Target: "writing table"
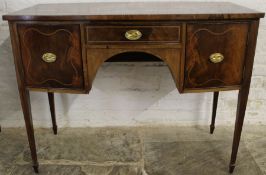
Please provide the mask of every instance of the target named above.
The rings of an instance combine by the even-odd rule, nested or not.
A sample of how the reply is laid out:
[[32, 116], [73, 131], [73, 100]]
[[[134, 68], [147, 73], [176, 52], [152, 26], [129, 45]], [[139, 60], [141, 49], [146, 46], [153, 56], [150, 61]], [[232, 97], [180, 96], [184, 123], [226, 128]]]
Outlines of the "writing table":
[[[34, 169], [38, 173], [38, 164], [30, 104], [29, 91], [33, 90], [47, 92], [50, 106], [54, 133], [57, 133], [54, 102], [54, 92], [69, 93], [89, 93], [97, 71], [102, 63], [113, 57], [124, 53], [135, 54], [144, 54], [151, 55], [163, 61], [168, 65], [177, 88], [180, 93], [202, 92], [214, 92], [212, 122], [209, 130], [213, 134], [219, 91], [232, 90], [239, 90], [236, 119], [231, 158], [228, 170], [232, 173], [235, 167], [236, 160], [249, 92], [259, 23], [259, 19], [264, 17], [264, 13], [259, 12], [230, 3], [208, 2], [115, 2], [100, 3], [68, 4], [41, 4], [3, 16], [3, 20], [8, 20], [14, 56], [18, 86], [27, 132]], [[119, 57], [121, 61], [125, 61], [126, 57]]]

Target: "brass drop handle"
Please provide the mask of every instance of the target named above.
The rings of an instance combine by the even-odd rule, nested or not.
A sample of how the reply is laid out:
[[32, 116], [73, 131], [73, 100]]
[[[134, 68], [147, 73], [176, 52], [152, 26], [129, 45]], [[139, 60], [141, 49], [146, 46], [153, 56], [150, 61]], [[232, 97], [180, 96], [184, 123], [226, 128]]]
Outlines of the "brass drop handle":
[[212, 54], [211, 54], [209, 58], [212, 63], [219, 63], [223, 61], [224, 60], [224, 56], [220, 53], [214, 53]]
[[56, 61], [56, 55], [52, 53], [44, 53], [42, 56], [42, 60], [46, 62], [47, 63], [52, 63]]
[[125, 37], [129, 40], [137, 40], [141, 38], [142, 37], [142, 33], [138, 30], [134, 30], [136, 29], [132, 30], [128, 30], [125, 34]]

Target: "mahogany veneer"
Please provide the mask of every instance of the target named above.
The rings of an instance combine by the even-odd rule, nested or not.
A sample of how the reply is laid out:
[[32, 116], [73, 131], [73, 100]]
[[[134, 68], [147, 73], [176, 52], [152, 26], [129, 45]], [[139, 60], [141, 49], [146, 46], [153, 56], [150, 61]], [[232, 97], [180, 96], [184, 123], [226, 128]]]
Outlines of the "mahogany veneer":
[[[186, 71], [185, 82], [185, 88], [199, 88], [210, 87], [225, 86], [240, 85], [242, 80], [242, 74], [244, 62], [244, 58], [246, 47], [246, 43], [248, 35], [248, 23], [236, 23], [230, 22], [230, 24], [226, 23], [207, 23], [187, 24], [186, 60], [185, 71]], [[216, 52], [223, 53], [225, 58], [222, 63], [216, 64], [213, 63], [208, 59], [211, 54]]]
[[[54, 92], [79, 93], [89, 93], [98, 69], [103, 63], [111, 58], [115, 58], [119, 61], [128, 61], [123, 55], [132, 56], [150, 56], [142, 60], [151, 58], [163, 61], [167, 64], [171, 72], [177, 88], [180, 93], [189, 92], [214, 92], [212, 119], [209, 132], [213, 133], [214, 128], [219, 91], [230, 90], [239, 90], [238, 103], [232, 151], [229, 170], [232, 174], [235, 167], [236, 158], [245, 114], [249, 91], [259, 23], [259, 19], [264, 17], [264, 13], [259, 12], [230, 3], [206, 2], [118, 2], [112, 3], [62, 4], [44, 4], [35, 6], [3, 16], [9, 23], [19, 91], [30, 147], [34, 170], [38, 173], [38, 163], [30, 105], [29, 90], [47, 91], [50, 107], [54, 133], [57, 134], [57, 129], [54, 100]], [[132, 59], [134, 60], [141, 61], [141, 59]]]
[[[142, 35], [142, 37], [136, 41], [134, 41], [138, 43], [143, 42], [180, 42], [180, 27], [182, 27], [178, 25], [168, 26], [145, 26], [140, 26], [90, 26], [86, 26], [86, 37], [87, 43], [95, 43], [106, 42], [104, 43], [118, 42], [122, 43], [123, 42], [127, 43], [134, 42], [125, 38], [124, 33], [125, 35], [125, 32], [131, 29], [137, 29], [141, 31]], [[108, 33], [108, 35], [104, 34]]]

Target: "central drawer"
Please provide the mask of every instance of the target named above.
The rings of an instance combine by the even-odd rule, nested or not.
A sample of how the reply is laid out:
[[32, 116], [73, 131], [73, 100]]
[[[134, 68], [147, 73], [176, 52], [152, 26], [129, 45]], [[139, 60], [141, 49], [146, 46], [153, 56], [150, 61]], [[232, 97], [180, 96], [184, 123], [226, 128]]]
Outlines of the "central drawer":
[[158, 42], [179, 43], [180, 41], [180, 25], [174, 25], [170, 26], [87, 26], [85, 27], [86, 37], [86, 42], [90, 44], [91, 43], [99, 43], [104, 42], [102, 43], [119, 42], [129, 42], [127, 43], [134, 42]]

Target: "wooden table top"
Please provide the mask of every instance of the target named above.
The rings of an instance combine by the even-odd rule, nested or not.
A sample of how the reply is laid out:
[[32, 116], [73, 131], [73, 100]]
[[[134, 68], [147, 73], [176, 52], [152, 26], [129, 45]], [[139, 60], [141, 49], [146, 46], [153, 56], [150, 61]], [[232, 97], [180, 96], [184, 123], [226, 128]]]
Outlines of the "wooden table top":
[[83, 3], [41, 4], [2, 16], [4, 20], [50, 20], [54, 21], [61, 20], [183, 20], [206, 19], [251, 19], [264, 17], [264, 13], [260, 12], [228, 2], [173, 2], [167, 1], [169, 2], [109, 2], [87, 3]]

